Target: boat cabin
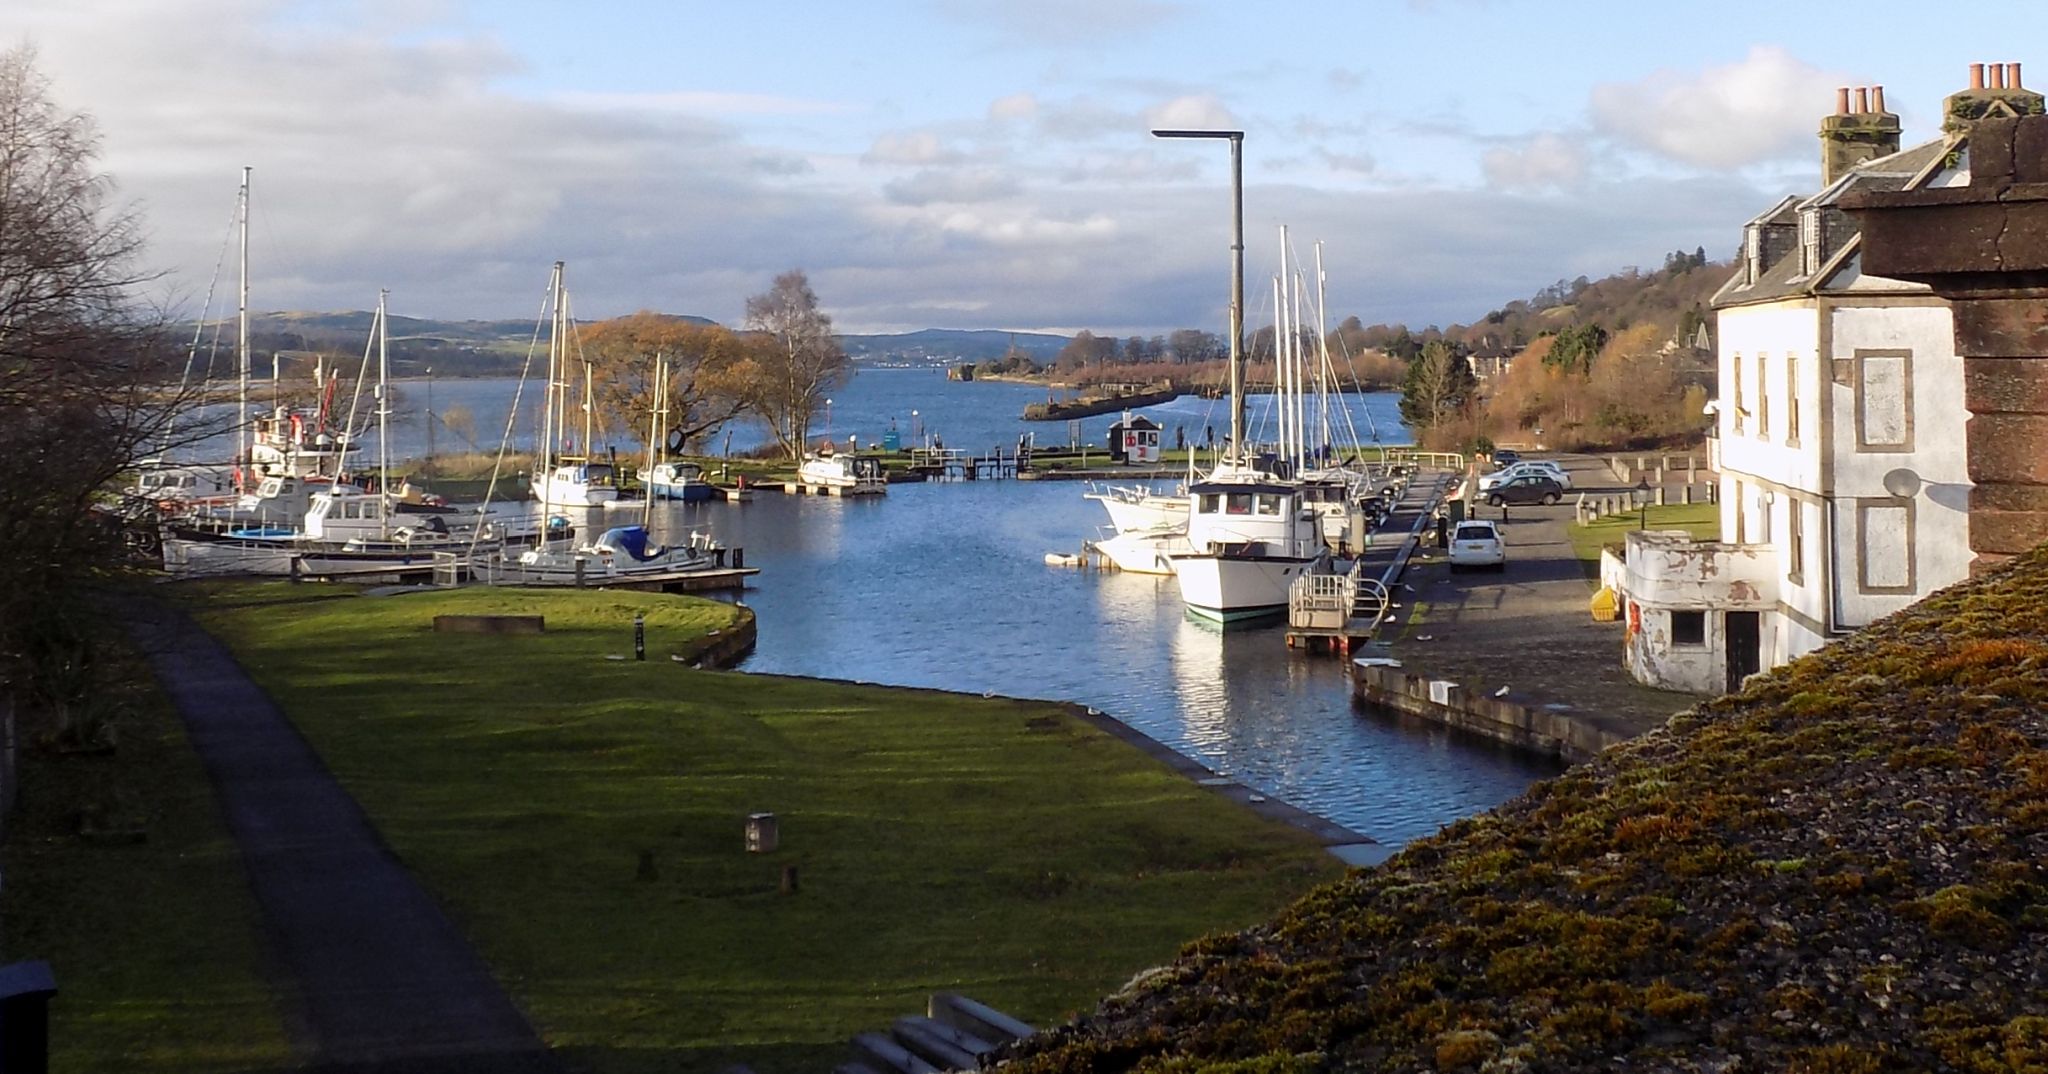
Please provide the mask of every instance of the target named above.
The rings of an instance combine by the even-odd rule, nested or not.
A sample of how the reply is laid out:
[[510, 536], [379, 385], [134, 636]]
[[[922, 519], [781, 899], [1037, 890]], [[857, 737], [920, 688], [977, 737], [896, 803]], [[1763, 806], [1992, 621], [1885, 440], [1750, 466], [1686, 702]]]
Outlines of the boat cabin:
[[1298, 488], [1267, 482], [1210, 482], [1190, 486], [1189, 542], [1198, 552], [1218, 549], [1241, 550], [1260, 555], [1299, 555], [1298, 549], [1314, 542], [1316, 535], [1312, 518], [1305, 517]]

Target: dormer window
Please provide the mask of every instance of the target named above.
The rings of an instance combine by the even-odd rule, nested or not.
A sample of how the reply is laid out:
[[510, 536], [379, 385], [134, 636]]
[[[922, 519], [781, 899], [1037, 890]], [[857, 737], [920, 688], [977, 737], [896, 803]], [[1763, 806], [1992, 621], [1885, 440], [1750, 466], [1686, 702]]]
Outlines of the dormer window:
[[1751, 224], [1745, 227], [1744, 249], [1745, 283], [1751, 285], [1756, 283], [1762, 272], [1762, 238], [1760, 225]]
[[1801, 211], [1799, 219], [1799, 232], [1801, 248], [1801, 263], [1802, 275], [1811, 275], [1819, 270], [1821, 259], [1821, 230], [1818, 208], [1809, 208]]

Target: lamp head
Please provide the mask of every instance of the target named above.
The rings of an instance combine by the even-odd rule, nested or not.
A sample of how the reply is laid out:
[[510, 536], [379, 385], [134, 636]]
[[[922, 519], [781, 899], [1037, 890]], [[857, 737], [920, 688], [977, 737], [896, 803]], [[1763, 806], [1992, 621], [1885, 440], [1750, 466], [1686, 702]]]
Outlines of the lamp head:
[[1903, 498], [1910, 498], [1916, 495], [1923, 483], [1921, 478], [1913, 469], [1901, 467], [1887, 472], [1882, 479], [1882, 484], [1885, 490], [1894, 497]]

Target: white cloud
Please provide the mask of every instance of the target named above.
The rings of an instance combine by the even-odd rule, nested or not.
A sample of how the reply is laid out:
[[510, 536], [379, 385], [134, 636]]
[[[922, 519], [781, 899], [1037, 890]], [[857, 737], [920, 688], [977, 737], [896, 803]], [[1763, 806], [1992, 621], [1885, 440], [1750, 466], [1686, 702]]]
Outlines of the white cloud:
[[1846, 77], [1810, 65], [1778, 46], [1753, 46], [1744, 60], [1692, 73], [1664, 70], [1636, 82], [1604, 84], [1592, 90], [1590, 105], [1595, 128], [1619, 142], [1688, 164], [1713, 169], [1737, 168], [1812, 149], [1819, 118], [1831, 109], [1834, 87], [1850, 83]]
[[988, 110], [988, 115], [991, 120], [1004, 121], [1029, 119], [1038, 113], [1038, 103], [1036, 97], [1027, 91], [1000, 97], [991, 103]]
[[876, 139], [862, 158], [864, 162], [889, 165], [928, 165], [951, 162], [960, 159], [960, 155], [948, 148], [936, 133], [928, 130], [885, 134]]
[[961, 22], [980, 25], [994, 32], [1002, 43], [1060, 46], [1128, 47], [1132, 36], [1152, 31], [1182, 15], [1185, 5], [1164, 0], [930, 0], [929, 7], [937, 14]]
[[1175, 98], [1152, 108], [1146, 114], [1147, 123], [1154, 129], [1239, 129], [1238, 121], [1214, 94], [1200, 94]]
[[675, 91], [659, 93], [595, 93], [577, 92], [558, 95], [555, 99], [567, 106], [598, 111], [653, 112], [714, 116], [752, 116], [837, 115], [855, 111], [857, 107], [848, 102], [805, 99], [761, 94], [708, 91]]
[[943, 203], [972, 203], [999, 200], [1016, 195], [1021, 190], [1016, 180], [1008, 174], [985, 168], [947, 170], [925, 170], [887, 184], [883, 191], [890, 201], [905, 205], [920, 206]]
[[1489, 185], [1504, 189], [1536, 189], [1548, 187], [1574, 187], [1583, 182], [1588, 172], [1588, 155], [1584, 146], [1577, 141], [1554, 132], [1543, 132], [1509, 145], [1493, 147], [1485, 151], [1481, 159], [1482, 170]]
[[1318, 150], [1318, 155], [1324, 164], [1333, 171], [1366, 175], [1376, 174], [1378, 162], [1368, 153], [1342, 153], [1326, 149]]

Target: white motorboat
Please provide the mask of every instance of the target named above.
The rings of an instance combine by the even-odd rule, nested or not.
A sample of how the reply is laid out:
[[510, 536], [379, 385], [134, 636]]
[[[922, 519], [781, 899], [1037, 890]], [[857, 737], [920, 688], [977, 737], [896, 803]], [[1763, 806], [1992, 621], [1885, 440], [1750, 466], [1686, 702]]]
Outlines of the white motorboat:
[[833, 452], [822, 452], [808, 457], [799, 469], [797, 483], [808, 488], [823, 488], [842, 495], [886, 494], [887, 484], [881, 460], [875, 457]]
[[1107, 486], [1084, 493], [1084, 498], [1100, 502], [1110, 517], [1110, 524], [1119, 534], [1155, 531], [1163, 528], [1184, 527], [1187, 519], [1189, 503], [1186, 493], [1161, 493], [1143, 486]]
[[1198, 616], [1226, 623], [1285, 612], [1291, 583], [1325, 556], [1315, 512], [1304, 507], [1297, 487], [1279, 484], [1253, 470], [1220, 470], [1209, 479], [1190, 488], [1191, 504], [1187, 536], [1191, 551], [1168, 555], [1188, 609]]
[[1193, 552], [1184, 521], [1178, 525], [1162, 527], [1156, 530], [1120, 532], [1091, 543], [1091, 547], [1105, 557], [1118, 569], [1126, 572], [1159, 575], [1174, 574], [1173, 556]]

